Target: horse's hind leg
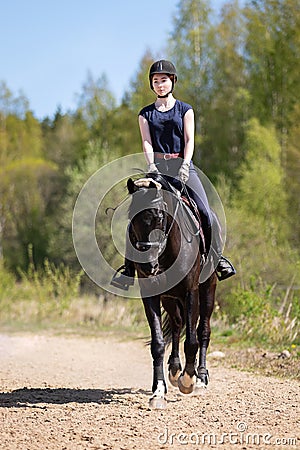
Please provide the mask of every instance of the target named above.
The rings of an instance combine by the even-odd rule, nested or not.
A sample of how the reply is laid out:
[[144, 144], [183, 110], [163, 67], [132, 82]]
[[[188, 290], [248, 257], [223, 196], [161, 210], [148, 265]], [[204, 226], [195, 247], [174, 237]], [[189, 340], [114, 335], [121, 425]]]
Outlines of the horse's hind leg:
[[199, 364], [197, 370], [197, 380], [196, 387], [199, 389], [205, 388], [208, 384], [209, 379], [208, 375], [208, 371], [206, 367], [206, 357], [207, 349], [209, 345], [211, 332], [210, 324], [210, 320], [214, 307], [215, 297], [216, 281], [216, 277], [214, 273], [209, 279], [199, 285], [200, 314], [200, 318], [199, 325], [197, 331], [199, 343]]
[[167, 390], [164, 374], [164, 369], [163, 367], [165, 346], [161, 323], [161, 319], [160, 296], [155, 296], [143, 298], [144, 308], [151, 332], [151, 352], [153, 360], [153, 380], [152, 389], [153, 395], [150, 400], [150, 406], [157, 409], [164, 409], [166, 405], [165, 395]]
[[178, 380], [178, 386], [181, 392], [185, 394], [192, 393], [196, 379], [196, 372], [195, 368], [197, 351], [198, 351], [198, 345], [197, 332], [196, 328], [199, 315], [199, 304], [198, 289], [191, 292], [187, 295], [186, 304], [186, 339], [184, 343], [184, 349], [186, 361], [184, 370], [182, 374]]

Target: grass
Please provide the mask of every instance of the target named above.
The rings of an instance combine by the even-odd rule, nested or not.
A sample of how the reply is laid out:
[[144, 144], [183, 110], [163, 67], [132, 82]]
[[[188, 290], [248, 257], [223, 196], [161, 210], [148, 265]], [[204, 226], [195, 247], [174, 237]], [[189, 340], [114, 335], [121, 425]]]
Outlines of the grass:
[[270, 286], [257, 277], [248, 288], [242, 288], [238, 286], [231, 290], [225, 301], [221, 311], [219, 313], [219, 318], [247, 342], [261, 346], [275, 348], [283, 346], [300, 345], [300, 304], [299, 291], [292, 289], [294, 281], [284, 290], [278, 290], [275, 285]]
[[0, 268], [0, 325], [2, 329], [9, 330], [19, 329], [23, 330], [52, 329], [64, 329], [75, 330], [84, 329], [93, 332], [99, 330], [120, 329], [129, 330], [137, 328], [144, 323], [144, 316], [142, 304], [136, 300], [126, 300], [101, 292], [97, 295], [81, 295], [81, 284], [83, 272], [73, 273], [68, 267], [62, 266], [57, 267], [47, 261], [42, 269], [36, 270], [32, 264], [27, 273], [21, 273], [18, 280], [3, 268]]

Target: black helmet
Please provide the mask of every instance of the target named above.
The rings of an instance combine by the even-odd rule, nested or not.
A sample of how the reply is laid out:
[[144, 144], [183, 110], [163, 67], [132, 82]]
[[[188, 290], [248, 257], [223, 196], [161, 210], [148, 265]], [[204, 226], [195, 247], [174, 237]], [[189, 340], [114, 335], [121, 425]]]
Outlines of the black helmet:
[[150, 86], [153, 91], [152, 78], [152, 76], [155, 74], [161, 73], [174, 76], [173, 86], [174, 88], [174, 84], [177, 80], [176, 68], [175, 67], [172, 63], [172, 62], [165, 60], [161, 60], [154, 62], [150, 68], [149, 75]]

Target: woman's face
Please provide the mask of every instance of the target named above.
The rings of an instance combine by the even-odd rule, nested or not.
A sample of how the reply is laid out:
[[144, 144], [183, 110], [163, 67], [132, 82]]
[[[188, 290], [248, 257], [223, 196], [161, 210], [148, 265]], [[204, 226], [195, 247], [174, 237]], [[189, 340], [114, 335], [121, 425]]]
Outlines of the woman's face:
[[168, 75], [164, 74], [154, 74], [152, 79], [152, 83], [154, 91], [156, 94], [162, 96], [168, 94], [172, 89], [172, 81]]

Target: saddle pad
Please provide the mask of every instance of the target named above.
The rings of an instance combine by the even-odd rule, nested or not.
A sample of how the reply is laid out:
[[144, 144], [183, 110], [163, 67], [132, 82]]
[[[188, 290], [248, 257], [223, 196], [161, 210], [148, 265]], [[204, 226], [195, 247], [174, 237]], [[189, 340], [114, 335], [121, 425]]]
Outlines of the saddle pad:
[[189, 199], [183, 195], [182, 194], [181, 198], [185, 207], [185, 209], [191, 221], [195, 228], [195, 232], [199, 232], [200, 246], [202, 254], [206, 253], [205, 237], [204, 236], [203, 230], [201, 224], [201, 219], [199, 211], [197, 206], [194, 200], [190, 198], [191, 199]]

